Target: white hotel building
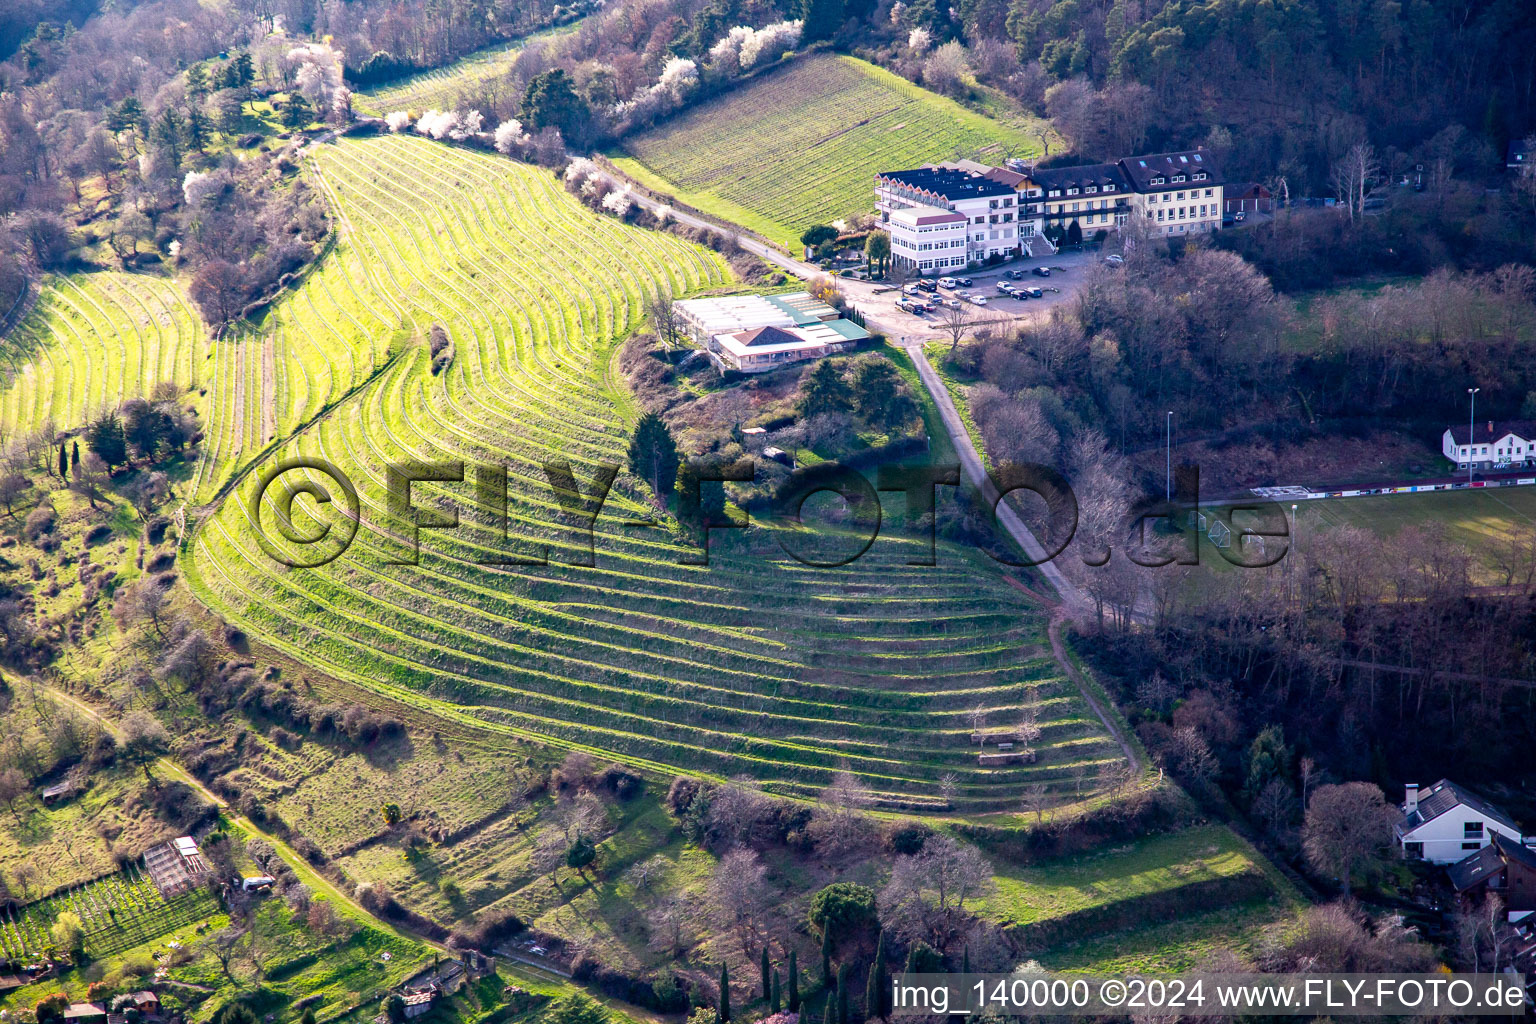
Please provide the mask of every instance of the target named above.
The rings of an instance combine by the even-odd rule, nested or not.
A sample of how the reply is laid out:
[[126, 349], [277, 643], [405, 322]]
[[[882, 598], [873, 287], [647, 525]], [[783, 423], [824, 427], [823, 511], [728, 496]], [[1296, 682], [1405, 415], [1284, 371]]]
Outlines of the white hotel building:
[[891, 237], [892, 263], [927, 273], [942, 273], [996, 256], [1014, 256], [1021, 243], [1018, 194], [1013, 186], [965, 169], [936, 167], [877, 174], [875, 180], [876, 208]]

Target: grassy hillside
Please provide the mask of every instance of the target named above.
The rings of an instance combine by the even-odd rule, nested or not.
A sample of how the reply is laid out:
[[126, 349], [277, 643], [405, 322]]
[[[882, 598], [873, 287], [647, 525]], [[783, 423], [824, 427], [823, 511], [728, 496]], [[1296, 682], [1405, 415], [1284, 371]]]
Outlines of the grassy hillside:
[[508, 72], [514, 59], [532, 39], [546, 38], [573, 30], [575, 26], [563, 26], [538, 33], [531, 37], [481, 49], [455, 61], [400, 80], [357, 92], [354, 96], [354, 105], [359, 111], [380, 116], [394, 110], [407, 110], [418, 114], [432, 108], [448, 110], [476, 104], [501, 95], [502, 86], [499, 79]]
[[789, 246], [807, 226], [872, 210], [873, 174], [962, 156], [994, 161], [1033, 153], [1038, 145], [1022, 117], [1012, 121], [993, 121], [872, 65], [847, 56], [817, 54], [728, 93], [627, 142], [616, 163], [641, 182], [693, 206], [741, 224]]
[[[841, 569], [811, 569], [787, 559], [761, 530], [745, 539], [716, 538], [711, 566], [686, 566], [667, 531], [634, 527], [652, 512], [627, 476], [616, 486], [596, 527], [596, 566], [576, 567], [582, 541], [560, 519], [540, 463], [568, 458], [584, 488], [598, 463], [623, 461], [627, 433], [606, 375], [612, 345], [638, 325], [645, 300], [662, 287], [679, 294], [724, 283], [720, 258], [669, 236], [633, 229], [579, 207], [547, 172], [413, 138], [387, 137], [328, 146], [315, 161], [316, 179], [338, 209], [347, 249], [362, 263], [342, 301], [423, 338], [435, 322], [452, 336], [457, 356], [440, 377], [429, 372], [424, 345], [411, 345], [380, 377], [281, 450], [332, 460], [360, 489], [362, 528], [347, 555], [321, 569], [286, 571], [260, 551], [247, 515], [257, 481], [248, 477], [215, 517], [199, 525], [193, 555], [182, 562], [194, 590], [211, 608], [281, 650], [340, 678], [506, 732], [614, 753], [640, 765], [727, 775], [747, 770], [779, 792], [814, 793], [843, 766], [861, 775], [888, 805], [940, 808], [940, 780], [956, 775], [958, 807], [1008, 807], [1027, 782], [1063, 789], [1120, 756], [1048, 655], [1041, 616], [975, 553], [949, 552], [934, 569], [908, 566], [909, 544], [890, 539]], [[509, 465], [512, 533], [550, 545], [551, 565], [514, 569], [483, 564], [504, 546], [469, 485], [414, 485], [413, 501], [461, 510], [457, 531], [424, 531], [421, 566], [396, 566], [408, 525], [390, 517], [383, 488], [385, 462], [461, 460]], [[982, 769], [969, 742], [968, 711], [981, 704], [993, 729], [1012, 724], [1030, 700], [1039, 700], [1044, 731], [1039, 764]]]

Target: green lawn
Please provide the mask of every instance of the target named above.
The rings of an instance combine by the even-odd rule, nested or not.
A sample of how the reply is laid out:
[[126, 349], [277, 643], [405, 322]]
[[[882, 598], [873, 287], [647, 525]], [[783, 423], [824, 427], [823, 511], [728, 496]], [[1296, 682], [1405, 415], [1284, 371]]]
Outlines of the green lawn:
[[856, 58], [819, 53], [795, 61], [625, 142], [623, 152], [615, 154], [617, 165], [645, 185], [706, 212], [740, 224], [793, 249], [805, 227], [873, 210], [873, 174], [963, 157], [1000, 162], [1008, 156], [1029, 156], [1038, 150], [1031, 119], [1017, 111], [995, 121]]
[[996, 890], [979, 906], [983, 915], [1003, 922], [1023, 924], [1207, 880], [1225, 877], [1256, 869], [1257, 855], [1231, 831], [1219, 826], [1206, 826], [1154, 837], [1062, 862], [1031, 868], [1006, 867], [995, 875]]
[[1493, 560], [1495, 547], [1509, 537], [1512, 527], [1536, 527], [1536, 486], [1306, 501], [1298, 503], [1299, 522], [1295, 544], [1304, 551], [1310, 531], [1345, 525], [1360, 527], [1389, 538], [1408, 527], [1443, 526], [1450, 541], [1465, 545], [1481, 558], [1485, 567], [1485, 583], [1502, 583], [1502, 577], [1494, 578]]

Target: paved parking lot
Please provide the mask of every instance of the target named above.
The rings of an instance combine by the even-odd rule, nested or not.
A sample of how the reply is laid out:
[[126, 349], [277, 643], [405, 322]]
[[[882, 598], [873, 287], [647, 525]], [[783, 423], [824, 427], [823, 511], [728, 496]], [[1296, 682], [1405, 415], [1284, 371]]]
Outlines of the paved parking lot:
[[[992, 323], [1026, 322], [1074, 298], [1089, 269], [1102, 261], [1102, 254], [1096, 251], [1080, 252], [1067, 251], [1039, 259], [1024, 259], [977, 271], [962, 272], [956, 275], [970, 277], [973, 287], [925, 294], [924, 301], [956, 297], [960, 292], [985, 295], [988, 301], [985, 307], [966, 302], [964, 307], [973, 322]], [[940, 337], [945, 335], [942, 311], [924, 315], [916, 315], [897, 308], [896, 303], [903, 296], [899, 288], [875, 282], [841, 279], [838, 283], [853, 304], [872, 322], [871, 327], [898, 339], [902, 337]], [[1043, 298], [1023, 300], [1008, 297], [997, 291], [996, 284], [1011, 270], [1024, 270], [1025, 278], [1013, 283], [1021, 287], [1040, 287]], [[1037, 265], [1051, 268], [1050, 278], [1036, 277], [1031, 271]]]

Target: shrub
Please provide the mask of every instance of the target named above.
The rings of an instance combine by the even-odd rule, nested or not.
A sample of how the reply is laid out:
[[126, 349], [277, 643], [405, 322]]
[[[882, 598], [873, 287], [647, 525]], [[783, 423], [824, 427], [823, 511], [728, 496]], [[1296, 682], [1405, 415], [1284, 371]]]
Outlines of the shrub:
[[667, 808], [674, 817], [681, 818], [686, 814], [702, 788], [702, 784], [698, 779], [686, 776], [677, 776], [671, 783], [666, 799]]
[[873, 889], [856, 883], [838, 882], [825, 887], [813, 897], [808, 916], [809, 923], [820, 934], [830, 929], [835, 940], [845, 937], [861, 929], [873, 926], [876, 921], [876, 897]]

